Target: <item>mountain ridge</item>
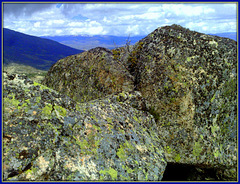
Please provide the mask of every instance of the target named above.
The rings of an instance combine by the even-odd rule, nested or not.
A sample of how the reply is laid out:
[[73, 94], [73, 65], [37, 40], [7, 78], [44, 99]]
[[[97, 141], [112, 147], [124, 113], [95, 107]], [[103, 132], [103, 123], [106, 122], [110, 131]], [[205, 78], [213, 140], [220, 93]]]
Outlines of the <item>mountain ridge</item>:
[[83, 50], [74, 49], [67, 46], [59, 43], [55, 41], [47, 39], [29, 35], [11, 30], [3, 27], [3, 64], [6, 65], [10, 63], [24, 64], [43, 70], [47, 70], [58, 60], [67, 56], [83, 52]]
[[88, 50], [97, 47], [104, 47], [109, 49], [113, 49], [119, 47], [121, 47], [127, 44], [131, 44], [132, 45], [134, 44], [141, 39], [145, 37], [145, 36], [123, 36], [103, 35], [92, 35], [94, 36], [87, 35], [83, 36], [81, 35], [77, 36], [71, 35], [67, 35], [65, 36], [44, 36], [41, 38], [47, 38], [61, 43], [78, 49]]
[[[125, 46], [125, 45], [130, 43], [132, 45], [136, 43], [138, 41], [147, 36], [148, 35], [136, 36], [123, 36], [103, 35], [92, 35], [94, 36], [86, 35], [81, 35], [77, 36], [73, 35], [67, 35], [63, 36], [42, 36], [42, 38], [47, 38], [58, 42], [72, 47], [78, 49], [88, 50], [97, 47], [104, 47], [109, 49], [113, 49], [119, 47]], [[207, 34], [209, 35], [218, 36], [232, 39], [236, 41], [237, 41], [237, 33], [235, 32], [228, 32], [230, 33], [225, 33]]]

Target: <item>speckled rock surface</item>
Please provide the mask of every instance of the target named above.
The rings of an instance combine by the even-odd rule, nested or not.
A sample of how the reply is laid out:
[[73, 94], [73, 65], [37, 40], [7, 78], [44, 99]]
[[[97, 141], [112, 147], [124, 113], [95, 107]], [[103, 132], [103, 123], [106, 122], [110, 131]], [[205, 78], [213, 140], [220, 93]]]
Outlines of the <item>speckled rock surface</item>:
[[135, 79], [136, 89], [141, 92], [147, 103], [147, 107], [154, 116], [157, 122], [165, 150], [166, 156], [168, 162], [190, 164], [205, 167], [215, 167], [225, 171], [229, 171], [227, 175], [222, 174], [219, 177], [224, 180], [229, 178], [236, 180], [237, 156], [237, 44], [234, 40], [194, 32], [177, 25], [173, 25], [156, 29], [156, 30], [141, 40], [134, 47], [129, 62], [134, 61], [132, 73]]
[[54, 65], [50, 69], [42, 84], [44, 84], [62, 93], [67, 95], [80, 102], [84, 102], [95, 99], [100, 98], [113, 93], [124, 91], [132, 91], [134, 86], [133, 83], [133, 78], [123, 64], [114, 58], [113, 53], [109, 50], [104, 48], [98, 47], [82, 53], [65, 58], [60, 60]]
[[145, 111], [140, 110], [145, 108], [144, 100], [139, 92], [113, 94], [99, 100], [90, 101], [87, 103], [76, 103], [70, 98], [44, 86], [30, 80], [23, 75], [9, 75], [3, 72], [3, 99], [4, 103], [3, 114], [3, 180], [12, 181], [62, 181], [115, 180], [128, 181], [161, 180], [166, 167], [166, 163], [163, 150], [161, 146], [155, 121], [152, 115]]
[[[236, 180], [237, 158], [237, 44], [234, 40], [213, 36], [203, 34], [189, 30], [177, 25], [160, 27], [141, 40], [132, 47], [115, 49], [106, 53], [104, 61], [111, 61], [111, 67], [115, 68], [118, 63], [121, 73], [124, 73], [124, 83], [120, 82], [116, 82], [118, 89], [108, 90], [108, 80], [103, 81], [105, 87], [101, 93], [92, 86], [99, 86], [90, 82], [90, 97], [83, 98], [84, 100], [93, 99], [99, 96], [92, 94], [97, 93], [101, 94], [100, 96], [105, 96], [110, 93], [127, 89], [127, 91], [135, 90], [139, 91], [146, 100], [146, 105], [145, 110], [151, 113], [155, 118], [158, 128], [158, 133], [165, 151], [166, 156], [168, 163], [176, 163], [194, 165], [203, 168], [217, 168], [219, 180]], [[57, 69], [52, 68], [46, 80], [48, 86], [54, 86], [55, 81], [61, 80], [65, 77], [52, 78], [59, 75], [59, 68], [66, 68], [65, 62], [69, 63], [67, 59], [56, 63]], [[65, 90], [73, 88], [70, 82], [74, 82], [76, 78], [69, 78], [66, 83]], [[71, 68], [68, 64], [69, 71], [80, 70], [78, 76], [82, 74], [82, 68]], [[80, 58], [87, 57], [93, 50], [76, 56]], [[90, 75], [83, 75], [87, 77], [85, 83], [92, 81]], [[82, 93], [76, 93], [75, 99], [81, 99], [76, 95], [82, 95]], [[95, 52], [95, 57], [99, 57], [102, 55]], [[62, 70], [61, 76], [68, 74]], [[106, 78], [111, 78], [112, 74], [108, 74]], [[71, 62], [75, 62], [79, 60], [72, 59]], [[128, 87], [122, 87], [126, 82]], [[59, 88], [63, 85], [55, 84]], [[122, 81], [118, 79], [115, 81]]]

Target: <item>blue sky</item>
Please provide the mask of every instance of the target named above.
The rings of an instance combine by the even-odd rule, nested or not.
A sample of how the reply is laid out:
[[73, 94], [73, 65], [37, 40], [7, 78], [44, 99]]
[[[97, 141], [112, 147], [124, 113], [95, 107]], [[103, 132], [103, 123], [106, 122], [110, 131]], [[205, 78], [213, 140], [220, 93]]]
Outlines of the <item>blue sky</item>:
[[193, 3], [195, 4], [187, 3], [126, 3], [94, 3], [90, 4], [82, 3], [65, 3], [61, 4], [41, 3], [3, 3], [3, 27], [24, 33], [36, 36], [51, 36], [74, 35], [104, 35], [127, 36], [147, 35], [159, 27], [168, 25], [177, 24], [195, 31], [207, 33], [237, 32], [237, 3]]

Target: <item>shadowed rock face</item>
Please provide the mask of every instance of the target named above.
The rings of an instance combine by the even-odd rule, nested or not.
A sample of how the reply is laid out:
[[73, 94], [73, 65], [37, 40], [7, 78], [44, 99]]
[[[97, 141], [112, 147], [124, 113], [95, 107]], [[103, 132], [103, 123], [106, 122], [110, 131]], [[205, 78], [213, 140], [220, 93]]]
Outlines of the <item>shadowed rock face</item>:
[[70, 98], [40, 84], [33, 82], [23, 75], [9, 75], [4, 72], [4, 79], [3, 83], [4, 87], [3, 132], [3, 179], [9, 181], [68, 181], [105, 180], [161, 180], [165, 169], [166, 165], [163, 149], [160, 145], [160, 140], [156, 131], [156, 124], [154, 118], [148, 113], [140, 110], [144, 104], [141, 94], [136, 92], [130, 93], [125, 92], [117, 95], [112, 95], [102, 99], [80, 104], [75, 102]]

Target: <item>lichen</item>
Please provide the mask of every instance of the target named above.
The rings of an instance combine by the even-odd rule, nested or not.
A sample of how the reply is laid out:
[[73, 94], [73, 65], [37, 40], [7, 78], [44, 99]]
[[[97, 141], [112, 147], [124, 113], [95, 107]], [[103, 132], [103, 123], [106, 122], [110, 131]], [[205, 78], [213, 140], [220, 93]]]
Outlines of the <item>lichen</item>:
[[[111, 176], [111, 180], [117, 180], [117, 178], [118, 172], [114, 169], [110, 167], [108, 170], [102, 170], [98, 173], [105, 175], [107, 175], [107, 174]], [[102, 176], [100, 176], [100, 180], [104, 180], [104, 177]]]
[[63, 117], [65, 117], [67, 113], [66, 109], [60, 106], [56, 105], [55, 104], [54, 109], [59, 112], [59, 114]]
[[202, 151], [202, 146], [200, 142], [195, 142], [195, 145], [194, 143], [192, 154], [197, 157], [201, 155], [200, 154]]
[[44, 108], [42, 110], [42, 114], [47, 117], [51, 117], [52, 109], [53, 111], [53, 106], [50, 104], [46, 104]]

